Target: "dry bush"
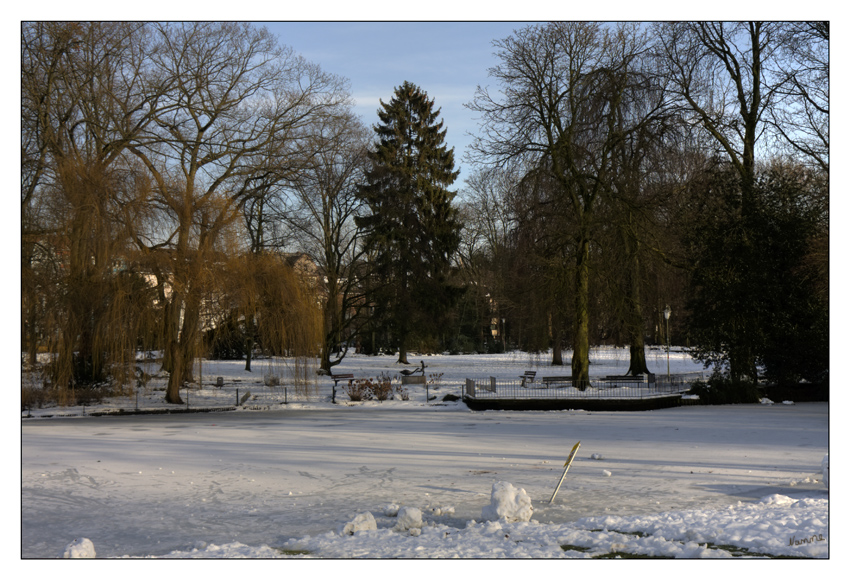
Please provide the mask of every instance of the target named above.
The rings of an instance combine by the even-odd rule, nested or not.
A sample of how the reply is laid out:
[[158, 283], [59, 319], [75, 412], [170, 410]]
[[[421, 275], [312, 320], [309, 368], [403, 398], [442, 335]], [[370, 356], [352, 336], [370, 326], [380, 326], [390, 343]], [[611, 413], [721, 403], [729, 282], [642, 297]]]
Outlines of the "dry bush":
[[346, 388], [346, 392], [352, 401], [376, 400], [383, 401], [391, 399], [409, 400], [408, 390], [392, 379], [390, 375], [386, 373], [382, 373], [376, 378], [357, 379], [350, 382]]
[[428, 376], [428, 383], [433, 386], [438, 387], [441, 385], [442, 379], [444, 373], [430, 373]]
[[405, 401], [409, 400], [409, 392], [404, 386], [399, 383], [393, 383], [393, 389], [392, 398], [395, 399]]
[[372, 384], [370, 379], [359, 379], [348, 382], [350, 383], [344, 388], [351, 401], [358, 401], [371, 400], [373, 397], [373, 393], [371, 387]]
[[391, 399], [394, 391], [392, 380], [388, 374], [382, 373], [372, 383], [372, 391], [376, 400], [381, 401]]

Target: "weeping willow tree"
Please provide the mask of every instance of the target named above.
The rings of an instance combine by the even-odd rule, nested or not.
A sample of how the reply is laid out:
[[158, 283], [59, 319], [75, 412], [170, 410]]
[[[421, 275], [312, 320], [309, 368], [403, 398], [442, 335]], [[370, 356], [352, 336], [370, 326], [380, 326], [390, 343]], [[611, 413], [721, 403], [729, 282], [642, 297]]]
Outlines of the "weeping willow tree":
[[128, 232], [121, 218], [121, 209], [140, 203], [139, 186], [131, 167], [117, 162], [108, 167], [98, 163], [81, 163], [77, 160], [65, 158], [57, 161], [53, 167], [50, 181], [45, 183], [39, 194], [46, 208], [44, 224], [48, 233], [38, 238], [29, 269], [38, 273], [38, 284], [34, 289], [33, 301], [41, 305], [40, 314], [33, 322], [30, 350], [49, 353], [49, 364], [43, 369], [45, 381], [52, 391], [50, 398], [60, 404], [73, 404], [83, 388], [91, 396], [93, 387], [103, 394], [105, 385], [119, 390], [128, 384], [135, 373], [135, 354], [137, 349], [154, 346], [157, 314], [150, 289], [134, 256], [130, 253]]
[[149, 103], [156, 101], [156, 89], [142, 90], [140, 79], [145, 68], [139, 54], [147, 45], [146, 25], [132, 23], [35, 22], [22, 24], [21, 46], [22, 176], [22, 264], [23, 282], [22, 318], [25, 322], [29, 363], [35, 363], [38, 350], [53, 354], [47, 376], [60, 401], [72, 400], [75, 387], [108, 383], [117, 371], [116, 361], [123, 361], [122, 346], [136, 330], [114, 320], [123, 307], [124, 293], [118, 289], [131, 282], [122, 273], [128, 269], [124, 254], [127, 236], [121, 220], [121, 208], [137, 203], [135, 181], [126, 155], [128, 144], [152, 118]]
[[263, 254], [252, 258], [250, 278], [253, 301], [247, 304], [255, 313], [257, 338], [265, 355], [282, 361], [299, 393], [308, 394], [315, 385], [317, 359], [323, 334], [322, 312], [313, 285], [307, 280], [299, 276], [291, 266], [276, 255]]
[[282, 255], [270, 253], [228, 253], [233, 257], [221, 264], [212, 307], [216, 313], [211, 316], [215, 326], [206, 332], [208, 350], [214, 353], [232, 352], [231, 358], [251, 357], [255, 350], [267, 361], [260, 367], [272, 385], [282, 379], [295, 386], [299, 394], [310, 395], [316, 386], [317, 359], [322, 338], [322, 315], [315, 284], [311, 280], [294, 269]]

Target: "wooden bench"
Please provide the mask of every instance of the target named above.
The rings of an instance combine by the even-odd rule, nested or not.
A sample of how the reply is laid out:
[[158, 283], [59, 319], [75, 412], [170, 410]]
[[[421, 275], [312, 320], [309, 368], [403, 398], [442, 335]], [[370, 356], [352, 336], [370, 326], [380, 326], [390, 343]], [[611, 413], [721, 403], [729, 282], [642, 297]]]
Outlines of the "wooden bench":
[[354, 378], [354, 375], [351, 373], [335, 374], [331, 373], [330, 377], [334, 382], [332, 394], [332, 403], [335, 403], [335, 393], [338, 382], [344, 380], [348, 380], [350, 385]]
[[344, 374], [331, 374], [330, 377], [334, 382], [336, 386], [339, 381], [344, 380], [353, 380], [354, 376], [352, 373], [348, 373]]
[[519, 376], [522, 382], [521, 385], [522, 387], [526, 387], [526, 383], [533, 383], [536, 376], [536, 371], [526, 371], [524, 374]]
[[551, 388], [553, 384], [555, 384], [563, 386], [567, 386], [568, 382], [571, 386], [572, 382], [572, 376], [549, 376], [547, 377], [543, 377], [541, 381], [547, 388]]

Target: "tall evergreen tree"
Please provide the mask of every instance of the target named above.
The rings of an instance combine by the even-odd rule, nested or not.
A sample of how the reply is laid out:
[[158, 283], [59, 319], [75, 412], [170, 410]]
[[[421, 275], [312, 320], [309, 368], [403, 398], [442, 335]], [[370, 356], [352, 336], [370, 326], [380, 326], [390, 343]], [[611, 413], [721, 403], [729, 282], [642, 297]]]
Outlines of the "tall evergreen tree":
[[448, 283], [450, 261], [460, 242], [460, 225], [456, 209], [451, 205], [456, 192], [448, 191], [459, 172], [454, 170], [454, 151], [444, 144], [446, 132], [442, 121], [436, 122], [440, 112], [422, 89], [406, 81], [396, 90], [389, 103], [382, 102], [378, 114], [380, 122], [374, 126], [376, 141], [368, 154], [371, 164], [359, 194], [369, 209], [369, 214], [357, 219], [358, 226], [364, 230], [366, 247], [373, 260], [372, 300], [375, 305], [375, 322], [390, 333], [399, 352], [399, 362], [407, 364], [407, 351], [413, 334], [434, 335], [452, 304], [456, 301], [459, 290]]

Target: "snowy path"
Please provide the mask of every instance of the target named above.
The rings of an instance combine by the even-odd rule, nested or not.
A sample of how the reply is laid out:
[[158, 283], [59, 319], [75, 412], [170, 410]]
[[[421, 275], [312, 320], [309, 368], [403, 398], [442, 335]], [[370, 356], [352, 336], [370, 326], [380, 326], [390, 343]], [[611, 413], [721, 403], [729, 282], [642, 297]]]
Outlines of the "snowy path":
[[[535, 412], [469, 412], [463, 407], [391, 407], [373, 403], [358, 407], [173, 416], [112, 417], [35, 420], [22, 422], [22, 557], [57, 557], [74, 537], [92, 539], [99, 557], [163, 555], [205, 545], [238, 542], [250, 546], [281, 546], [290, 539], [327, 533], [365, 510], [375, 514], [379, 528], [393, 525], [381, 512], [387, 503], [419, 507], [431, 522], [461, 528], [480, 517], [494, 481], [507, 481], [525, 489], [533, 501], [535, 521], [560, 524], [588, 517], [633, 516], [689, 509], [721, 509], [774, 494], [827, 499], [829, 494], [818, 478], [821, 460], [828, 451], [828, 404], [687, 407], [639, 413]], [[548, 503], [571, 445], [581, 439], [582, 447], [553, 506]], [[453, 515], [434, 515], [433, 508], [454, 507]]]

